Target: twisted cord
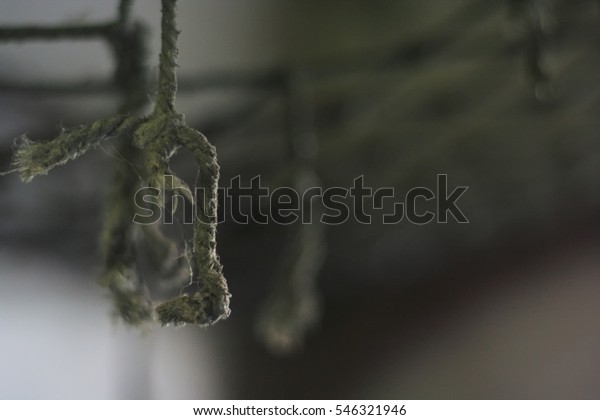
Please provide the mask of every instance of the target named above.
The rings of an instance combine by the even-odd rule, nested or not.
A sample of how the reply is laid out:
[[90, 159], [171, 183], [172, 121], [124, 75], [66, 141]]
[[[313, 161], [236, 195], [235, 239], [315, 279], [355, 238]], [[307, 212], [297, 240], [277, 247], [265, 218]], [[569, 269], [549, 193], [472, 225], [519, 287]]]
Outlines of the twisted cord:
[[[154, 111], [149, 117], [118, 116], [101, 120], [69, 130], [64, 130], [52, 142], [34, 143], [24, 136], [20, 140], [13, 161], [14, 168], [25, 181], [76, 158], [105, 139], [121, 135], [134, 141], [121, 146], [119, 153], [127, 159], [120, 163], [116, 171], [113, 186], [108, 197], [109, 206], [101, 241], [104, 269], [100, 282], [112, 292], [116, 312], [128, 323], [136, 325], [151, 319], [155, 312], [162, 325], [191, 323], [202, 326], [208, 326], [229, 316], [230, 295], [216, 250], [217, 193], [219, 172], [215, 149], [202, 134], [185, 125], [183, 116], [175, 111], [177, 53], [176, 0], [162, 0], [161, 49], [159, 60], [159, 78], [158, 95]], [[127, 162], [141, 161], [144, 171], [143, 182], [152, 187], [164, 186], [165, 175], [171, 175], [169, 160], [180, 146], [185, 146], [195, 157], [199, 165], [201, 189], [205, 192], [204, 200], [199, 200], [198, 215], [194, 228], [194, 262], [192, 284], [197, 288], [191, 295], [183, 294], [154, 306], [144, 283], [137, 275], [131, 215], [135, 212], [130, 198], [140, 183]], [[130, 29], [131, 0], [121, 0], [117, 20], [108, 25], [107, 39], [113, 47], [117, 61], [115, 83], [124, 94], [121, 111], [130, 112], [140, 105], [139, 98], [143, 83], [143, 34], [139, 26]], [[176, 184], [189, 190], [182, 180], [175, 178]]]
[[199, 166], [200, 173], [197, 189], [204, 196], [196, 198], [197, 212], [194, 227], [193, 250], [195, 261], [193, 271], [193, 284], [200, 288], [191, 295], [184, 294], [161, 304], [156, 309], [161, 324], [181, 324], [190, 323], [202, 326], [208, 326], [228, 317], [230, 313], [229, 305], [231, 296], [228, 289], [227, 283], [222, 273], [222, 266], [219, 260], [216, 249], [216, 236], [217, 194], [219, 174], [219, 168], [215, 149], [202, 134], [195, 130], [186, 126], [181, 126], [178, 131], [178, 141], [193, 154]]
[[161, 39], [161, 50], [159, 60], [159, 82], [157, 104], [157, 110], [164, 112], [174, 112], [174, 105], [177, 88], [177, 80], [176, 73], [178, 49], [177, 42], [179, 31], [176, 26], [176, 0], [162, 0]]

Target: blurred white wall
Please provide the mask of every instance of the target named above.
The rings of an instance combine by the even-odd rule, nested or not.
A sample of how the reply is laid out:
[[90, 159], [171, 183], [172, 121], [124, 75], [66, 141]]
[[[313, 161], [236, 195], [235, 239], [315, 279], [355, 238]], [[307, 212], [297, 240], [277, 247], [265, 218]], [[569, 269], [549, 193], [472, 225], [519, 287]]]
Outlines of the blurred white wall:
[[94, 283], [95, 275], [92, 269], [84, 271], [38, 256], [0, 249], [0, 399], [135, 399], [158, 398], [179, 399], [218, 398], [224, 390], [217, 374], [222, 367], [212, 344], [211, 332], [204, 332], [202, 339], [198, 340], [199, 329], [162, 329], [158, 327], [145, 333], [113, 324], [109, 315], [110, 303], [103, 290]]

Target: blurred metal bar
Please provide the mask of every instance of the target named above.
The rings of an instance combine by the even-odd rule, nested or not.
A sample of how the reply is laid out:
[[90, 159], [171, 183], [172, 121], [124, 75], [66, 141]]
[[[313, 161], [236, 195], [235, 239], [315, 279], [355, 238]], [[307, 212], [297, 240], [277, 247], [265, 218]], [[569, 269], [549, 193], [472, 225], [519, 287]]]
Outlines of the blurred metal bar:
[[0, 27], [0, 42], [7, 42], [42, 41], [47, 41], [59, 39], [67, 39], [76, 38], [78, 39], [107, 37], [116, 25], [112, 22], [99, 24], [81, 25], [51, 26], [29, 26], [7, 27]]

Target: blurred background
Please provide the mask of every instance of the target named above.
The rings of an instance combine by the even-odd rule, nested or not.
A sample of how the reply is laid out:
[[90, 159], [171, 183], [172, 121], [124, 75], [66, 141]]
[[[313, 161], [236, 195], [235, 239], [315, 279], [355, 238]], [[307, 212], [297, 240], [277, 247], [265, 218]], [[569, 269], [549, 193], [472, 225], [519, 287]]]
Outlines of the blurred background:
[[[393, 187], [399, 198], [416, 185], [435, 189], [436, 174], [448, 174], [449, 188], [469, 186], [458, 204], [471, 223], [383, 224], [378, 212], [368, 226], [351, 220], [338, 226], [236, 224], [228, 219], [218, 229], [218, 249], [233, 297], [231, 318], [205, 330], [194, 327], [134, 329], [112, 319], [108, 293], [96, 283], [100, 270], [98, 243], [112, 169], [119, 158], [112, 142], [25, 185], [14, 175], [0, 177], [0, 398], [338, 399], [600, 398], [600, 235], [600, 83], [600, 3], [591, 0], [455, 1], [427, 0], [385, 1], [179, 0], [180, 56], [178, 110], [218, 148], [222, 186], [238, 174], [244, 183], [260, 174], [265, 186], [351, 187], [353, 179], [363, 174], [369, 188]], [[121, 99], [111, 82], [116, 62], [105, 41], [98, 39], [31, 40], [17, 43], [0, 32], [0, 170], [9, 170], [14, 138], [26, 132], [32, 139], [52, 139], [60, 126], [69, 127], [116, 114]], [[116, 0], [4, 0], [0, 5], [0, 26], [85, 24], [113, 20], [118, 7]], [[155, 81], [160, 37], [160, 2], [134, 2], [134, 19], [146, 25], [147, 56], [145, 74]], [[196, 164], [182, 151], [172, 162], [173, 170], [193, 183]], [[148, 90], [145, 112], [152, 103], [153, 84]]]

